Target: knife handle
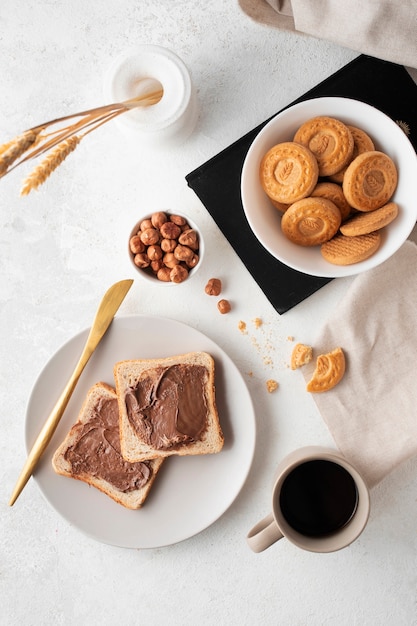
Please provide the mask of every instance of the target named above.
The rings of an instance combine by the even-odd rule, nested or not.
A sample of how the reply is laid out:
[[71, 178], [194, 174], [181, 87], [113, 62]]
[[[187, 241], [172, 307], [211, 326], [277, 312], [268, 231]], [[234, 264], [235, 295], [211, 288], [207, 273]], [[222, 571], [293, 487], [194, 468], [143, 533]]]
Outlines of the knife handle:
[[126, 279], [116, 283], [109, 288], [102, 299], [97, 310], [95, 317], [80, 358], [65, 388], [41, 430], [28, 456], [8, 504], [12, 506], [20, 494], [34, 470], [36, 464], [45, 450], [62, 416], [80, 376], [88, 361], [109, 327], [116, 313], [133, 283], [133, 279]]
[[46, 420], [29, 453], [15, 486], [9, 502], [10, 507], [14, 504], [31, 476], [36, 465], [50, 441], [65, 410], [80, 376], [88, 361], [93, 351], [86, 346], [67, 384], [57, 402]]

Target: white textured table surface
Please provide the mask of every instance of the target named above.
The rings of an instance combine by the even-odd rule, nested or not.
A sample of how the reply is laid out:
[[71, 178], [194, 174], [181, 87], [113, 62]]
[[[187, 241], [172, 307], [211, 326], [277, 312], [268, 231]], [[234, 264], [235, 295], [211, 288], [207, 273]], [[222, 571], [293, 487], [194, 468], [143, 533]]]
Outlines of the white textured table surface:
[[[91, 134], [40, 190], [24, 198], [18, 197], [23, 170], [18, 170], [1, 180], [0, 295], [2, 422], [0, 473], [0, 569], [1, 625], [155, 624], [417, 625], [416, 520], [417, 459], [412, 459], [392, 473], [372, 493], [372, 514], [365, 532], [353, 546], [332, 555], [318, 555], [301, 551], [284, 541], [259, 555], [252, 554], [245, 542], [246, 531], [268, 510], [270, 485], [277, 461], [296, 446], [333, 443], [310, 397], [305, 393], [303, 379], [289, 370], [290, 337], [313, 342], [317, 323], [344, 293], [351, 279], [336, 280], [285, 315], [278, 316], [185, 181], [185, 175], [253, 127], [357, 56], [355, 52], [324, 42], [262, 28], [241, 14], [236, 2], [121, 0], [115, 2], [47, 0], [2, 1], [0, 8], [0, 135], [4, 141], [38, 122], [103, 103], [103, 77], [113, 58], [138, 43], [154, 43], [173, 49], [189, 67], [198, 94], [200, 115], [195, 133], [183, 147], [154, 155], [123, 135], [112, 122]], [[26, 403], [38, 375], [54, 352], [77, 332], [89, 326], [102, 293], [112, 282], [133, 275], [126, 253], [126, 237], [139, 212], [167, 207], [190, 214], [203, 229], [208, 252], [198, 275], [186, 285], [169, 291], [137, 281], [120, 311], [172, 317], [199, 329], [224, 348], [243, 374], [256, 408], [257, 440], [253, 465], [247, 482], [233, 505], [218, 521], [197, 536], [170, 547], [147, 550], [121, 549], [94, 541], [69, 524], [48, 505], [32, 478], [13, 508], [8, 507], [9, 496], [25, 458], [24, 427]], [[204, 282], [213, 275], [224, 278], [224, 295], [234, 305], [231, 314], [221, 316], [204, 293]], [[268, 395], [264, 384], [269, 377], [280, 381], [279, 391]], [[237, 330], [240, 319], [248, 324], [247, 336]], [[250, 320], [261, 317], [264, 325], [257, 330]]]

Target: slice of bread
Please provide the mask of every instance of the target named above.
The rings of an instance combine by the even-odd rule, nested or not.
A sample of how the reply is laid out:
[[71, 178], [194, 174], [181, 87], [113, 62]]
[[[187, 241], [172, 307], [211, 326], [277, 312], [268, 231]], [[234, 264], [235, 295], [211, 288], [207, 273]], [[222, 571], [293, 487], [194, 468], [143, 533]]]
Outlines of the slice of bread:
[[223, 448], [224, 439], [219, 420], [215, 396], [215, 365], [213, 357], [205, 352], [191, 352], [186, 354], [157, 359], [129, 360], [116, 363], [114, 367], [114, 375], [119, 405], [121, 450], [124, 458], [132, 462], [161, 456], [180, 455], [199, 455], [219, 452]]
[[121, 456], [120, 445], [118, 404], [115, 390], [105, 383], [97, 383], [89, 389], [76, 423], [72, 427], [68, 434], [53, 456], [52, 463], [56, 473], [80, 480], [98, 489], [120, 504], [130, 509], [138, 509], [143, 505], [163, 461], [161, 457], [141, 463], [130, 463]]

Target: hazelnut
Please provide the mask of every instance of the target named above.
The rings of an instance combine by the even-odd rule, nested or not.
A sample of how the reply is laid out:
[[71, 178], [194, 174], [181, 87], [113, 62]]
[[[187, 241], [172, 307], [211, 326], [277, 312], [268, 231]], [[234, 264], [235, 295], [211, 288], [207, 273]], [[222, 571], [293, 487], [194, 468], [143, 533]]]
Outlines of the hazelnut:
[[156, 229], [152, 228], [148, 228], [142, 232], [140, 236], [141, 240], [145, 245], [145, 246], [149, 246], [155, 244], [159, 242], [159, 233]]
[[174, 223], [170, 221], [168, 221], [163, 224], [162, 225], [160, 229], [161, 236], [166, 239], [176, 239], [180, 236], [181, 231], [180, 227]]
[[197, 232], [193, 229], [190, 228], [184, 231], [183, 231], [178, 240], [180, 244], [185, 245], [194, 250], [198, 250], [199, 246], [198, 236]]
[[134, 262], [136, 266], [140, 268], [144, 268], [149, 267], [150, 262], [148, 257], [146, 253], [139, 253], [134, 256]]
[[170, 252], [172, 253], [166, 253], [163, 258], [163, 262], [165, 266], [171, 269], [176, 265], [178, 265], [179, 261], [178, 260], [175, 256], [174, 253]]
[[218, 309], [221, 314], [226, 314], [230, 312], [231, 310], [231, 306], [229, 301], [225, 299], [223, 299], [219, 301], [217, 305]]
[[171, 269], [170, 276], [170, 280], [175, 283], [179, 283], [185, 281], [188, 276], [188, 272], [187, 268], [181, 265], [176, 265], [175, 267]]
[[193, 252], [189, 247], [182, 245], [177, 245], [174, 251], [174, 255], [177, 260], [187, 262], [192, 259], [194, 253]]
[[165, 267], [162, 259], [156, 259], [158, 260], [151, 261], [150, 266], [152, 270], [155, 274], [162, 268]]
[[147, 250], [147, 254], [150, 260], [153, 261], [162, 259], [163, 255], [163, 251], [159, 245], [154, 244], [149, 246]]
[[188, 261], [186, 263], [189, 269], [193, 269], [197, 265], [199, 261], [199, 257], [198, 255], [194, 253], [191, 259]]
[[217, 296], [221, 293], [222, 285], [221, 280], [217, 278], [212, 278], [210, 279], [209, 279], [205, 287], [205, 291], [207, 295], [213, 296]]
[[151, 220], [152, 219], [145, 219], [140, 223], [138, 235], [139, 234], [145, 230], [153, 227]]
[[161, 247], [164, 252], [173, 252], [177, 244], [175, 239], [162, 239], [161, 243], [160, 244]]
[[161, 229], [160, 228], [168, 219], [167, 215], [163, 212], [156, 212], [152, 214], [151, 219], [152, 226], [157, 229]]
[[181, 216], [173, 214], [173, 215], [170, 216], [170, 221], [179, 226], [183, 226], [187, 224], [187, 222], [185, 218]]
[[145, 246], [142, 241], [139, 235], [134, 235], [130, 240], [129, 244], [132, 254], [136, 254], [139, 253], [144, 252], [145, 248]]
[[165, 266], [162, 267], [162, 268], [158, 270], [157, 274], [157, 278], [161, 281], [166, 282], [170, 282], [170, 275], [171, 269]]

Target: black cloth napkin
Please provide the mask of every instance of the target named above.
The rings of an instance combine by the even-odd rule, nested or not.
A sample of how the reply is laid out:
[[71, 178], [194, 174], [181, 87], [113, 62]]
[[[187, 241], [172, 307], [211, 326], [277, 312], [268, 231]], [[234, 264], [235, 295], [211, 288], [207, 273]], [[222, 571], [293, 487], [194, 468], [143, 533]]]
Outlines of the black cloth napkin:
[[[243, 210], [240, 189], [242, 167], [249, 147], [269, 118], [185, 177], [189, 187], [193, 189], [277, 312], [282, 315], [333, 279], [310, 276], [289, 268], [276, 259], [260, 244], [250, 228]], [[412, 144], [417, 152], [417, 85], [403, 66], [363, 55], [355, 59], [286, 107], [307, 99], [328, 96], [350, 97], [374, 106], [389, 116], [406, 130]]]

